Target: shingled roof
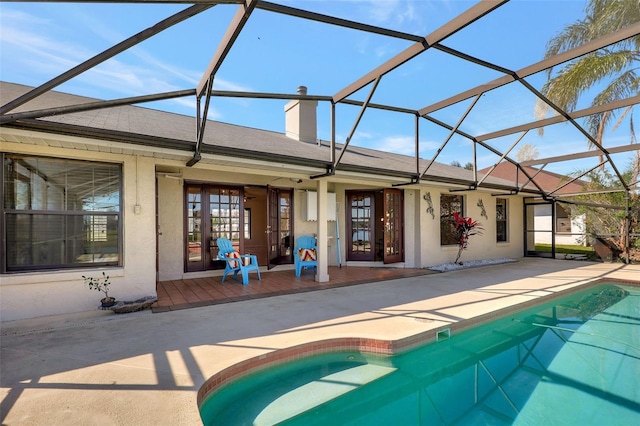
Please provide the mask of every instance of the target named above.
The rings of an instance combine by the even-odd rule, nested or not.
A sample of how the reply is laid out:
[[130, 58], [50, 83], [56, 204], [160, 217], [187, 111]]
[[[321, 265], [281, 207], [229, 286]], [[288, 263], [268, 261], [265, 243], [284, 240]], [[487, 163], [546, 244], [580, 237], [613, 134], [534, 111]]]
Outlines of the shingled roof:
[[[585, 190], [587, 184], [583, 181], [579, 180], [572, 181], [572, 177], [551, 172], [545, 170], [527, 166], [521, 166], [524, 171], [530, 176], [534, 177], [536, 184], [540, 186], [545, 192], [550, 193], [552, 192], [558, 195], [574, 194], [579, 193]], [[516, 181], [521, 185], [525, 184], [531, 186], [526, 175], [512, 163], [502, 162], [497, 165], [493, 170], [486, 168], [479, 171], [480, 174], [485, 174], [491, 171], [491, 176], [510, 181]]]
[[[122, 142], [147, 149], [161, 148], [182, 151], [188, 156], [194, 151], [196, 133], [196, 119], [193, 117], [136, 106], [127, 105], [51, 116], [37, 119], [21, 119], [4, 126], [10, 127]], [[202, 153], [245, 159], [277, 161], [286, 164], [323, 168], [331, 164], [330, 142], [324, 141], [312, 143], [293, 140], [280, 133], [209, 120], [203, 142]], [[416, 175], [416, 162], [414, 157], [359, 147], [349, 146], [342, 160], [342, 170], [387, 176], [404, 177], [408, 179]], [[15, 112], [53, 108], [95, 102], [99, 100], [55, 91], [49, 91], [30, 102], [17, 108]], [[470, 185], [474, 182], [472, 170], [435, 162], [423, 180], [462, 185]], [[32, 88], [27, 86], [0, 81], [0, 102], [4, 103], [19, 96]], [[485, 187], [507, 190], [514, 188], [514, 181], [496, 176], [487, 179]], [[420, 160], [421, 171], [429, 164], [429, 160]], [[336, 144], [337, 148], [342, 149], [343, 144]], [[202, 162], [207, 164], [207, 159], [203, 157]]]

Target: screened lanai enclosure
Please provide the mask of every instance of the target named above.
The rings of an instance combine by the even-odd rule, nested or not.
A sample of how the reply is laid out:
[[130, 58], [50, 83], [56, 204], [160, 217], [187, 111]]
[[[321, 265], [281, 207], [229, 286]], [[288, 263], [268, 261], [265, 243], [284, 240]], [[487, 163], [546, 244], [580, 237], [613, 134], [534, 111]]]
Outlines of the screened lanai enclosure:
[[[634, 113], [640, 99], [640, 9], [636, 0], [534, 1], [291, 1], [271, 2], [256, 0], [186, 1], [109, 1], [99, 2], [18, 1], [3, 4], [2, 80], [35, 87], [0, 107], [1, 126], [66, 132], [55, 124], [56, 118], [94, 110], [133, 104], [195, 117], [189, 167], [210, 161], [213, 155], [269, 158], [284, 163], [301, 163], [288, 152], [259, 153], [224, 148], [203, 141], [209, 119], [282, 133], [282, 102], [295, 99], [318, 101], [318, 142], [332, 147], [327, 158], [315, 159], [327, 171], [310, 179], [360, 170], [358, 165], [342, 163], [343, 154], [352, 147], [365, 147], [414, 157], [415, 170], [387, 173], [394, 186], [401, 187], [436, 181], [457, 185], [456, 191], [483, 190], [490, 175], [513, 182], [498, 198], [525, 193], [525, 254], [557, 256], [560, 246], [605, 248], [628, 262], [638, 260], [640, 201], [640, 143], [636, 140]], [[52, 89], [103, 100], [62, 106], [30, 108], [34, 100]], [[472, 170], [472, 179], [439, 176], [433, 166], [437, 162]], [[84, 129], [89, 137], [97, 129]]]

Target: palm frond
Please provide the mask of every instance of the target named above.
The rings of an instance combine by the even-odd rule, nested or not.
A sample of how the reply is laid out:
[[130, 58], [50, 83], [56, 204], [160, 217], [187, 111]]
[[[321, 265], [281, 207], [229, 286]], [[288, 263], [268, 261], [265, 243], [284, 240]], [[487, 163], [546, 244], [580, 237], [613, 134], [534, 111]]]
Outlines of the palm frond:
[[[640, 21], [640, 6], [637, 0], [591, 0], [586, 8], [587, 16], [594, 22], [594, 33], [600, 36], [614, 32], [626, 27], [631, 24]], [[636, 42], [640, 40], [638, 37], [634, 37]]]
[[[547, 49], [544, 57], [547, 58], [582, 45], [595, 39], [614, 32], [640, 21], [640, 7], [637, 0], [589, 0], [585, 10], [585, 17], [569, 25], [547, 43]], [[629, 49], [640, 51], [640, 34], [617, 43], [612, 49]], [[553, 67], [545, 71], [550, 79], [553, 73]]]
[[[570, 25], [547, 43], [547, 48], [544, 57], [545, 59], [582, 45], [589, 41], [591, 36], [590, 37], [589, 23], [586, 21], [578, 21], [578, 22]], [[554, 68], [552, 67], [546, 70], [547, 76], [551, 77]]]
[[[545, 70], [548, 79], [541, 89], [541, 93], [558, 108], [567, 111], [574, 111], [581, 97], [590, 92], [605, 80], [614, 78], [601, 92], [597, 93], [592, 102], [592, 106], [602, 105], [615, 100], [625, 99], [638, 93], [640, 82], [636, 71], [640, 58], [640, 34], [563, 64], [560, 68], [554, 67]], [[637, 0], [589, 0], [585, 9], [585, 17], [568, 26], [548, 42], [545, 58], [553, 56], [619, 30], [640, 21], [640, 5]], [[585, 121], [588, 131], [600, 144], [604, 133], [615, 117], [615, 111], [590, 116]], [[546, 118], [552, 106], [538, 98], [534, 106], [534, 115], [539, 119]], [[540, 127], [537, 132], [542, 136], [545, 130]]]
[[[611, 102], [631, 97], [638, 94], [639, 77], [634, 70], [628, 70], [615, 79], [596, 96], [592, 102], [592, 106], [604, 105]], [[602, 133], [609, 125], [611, 120], [616, 117], [616, 111], [610, 111], [610, 114], [596, 114], [589, 117], [585, 120], [586, 125], [590, 134], [595, 135], [597, 142], [602, 143]], [[626, 113], [632, 110], [634, 106], [630, 106], [626, 110], [624, 114], [612, 128], [612, 132], [616, 129]]]
[[[629, 114], [632, 116], [633, 107], [629, 107], [625, 108], [611, 128], [612, 132], [615, 131]], [[633, 135], [632, 138], [633, 140]]]

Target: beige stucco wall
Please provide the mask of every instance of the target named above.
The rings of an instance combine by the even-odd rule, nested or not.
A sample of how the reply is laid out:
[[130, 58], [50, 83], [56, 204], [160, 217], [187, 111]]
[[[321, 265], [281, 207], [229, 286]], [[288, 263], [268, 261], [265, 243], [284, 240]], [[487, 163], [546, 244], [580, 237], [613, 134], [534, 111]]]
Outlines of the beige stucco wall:
[[421, 258], [421, 254], [423, 250], [420, 241], [420, 230], [423, 225], [424, 219], [420, 207], [421, 205], [420, 190], [404, 190], [404, 210], [405, 214], [404, 229], [405, 266], [409, 268], [417, 268], [422, 267]]
[[[293, 188], [294, 222], [294, 237], [318, 233], [318, 222], [304, 220], [302, 196], [306, 190], [318, 191], [318, 180], [310, 180], [306, 174], [299, 175], [260, 171], [243, 168], [201, 164], [188, 169], [183, 162], [156, 159], [149, 157], [15, 143], [0, 140], [2, 151], [88, 160], [117, 162], [123, 164], [123, 266], [115, 268], [97, 268], [0, 275], [0, 321], [6, 321], [43, 316], [97, 310], [101, 294], [89, 291], [81, 275], [99, 276], [104, 270], [111, 278], [112, 284], [110, 294], [121, 300], [130, 300], [156, 294], [156, 278], [161, 281], [193, 277], [197, 275], [217, 275], [220, 271], [184, 273], [183, 244], [183, 181], [289, 187]], [[430, 187], [417, 189], [404, 188], [405, 218], [404, 224], [405, 258], [404, 267], [425, 267], [454, 261], [457, 251], [457, 246], [440, 247], [439, 213], [441, 193], [450, 193], [446, 189]], [[499, 244], [495, 240], [495, 198], [486, 192], [464, 191], [466, 215], [482, 222], [484, 229], [483, 235], [473, 236], [468, 250], [463, 253], [461, 261], [522, 256], [522, 198], [508, 196], [509, 242]], [[329, 178], [326, 191], [336, 193], [340, 234], [340, 262], [346, 266], [345, 229], [345, 189], [376, 189], [390, 186], [388, 182], [365, 179], [339, 182], [337, 178]], [[327, 263], [331, 266], [338, 264], [336, 221], [329, 221], [327, 225]], [[434, 218], [428, 210], [428, 204], [424, 197], [427, 192], [431, 194]], [[479, 199], [483, 200], [489, 220], [480, 216]], [[71, 146], [76, 138], [61, 136], [63, 146]], [[349, 262], [349, 266], [370, 266], [369, 262]], [[296, 183], [296, 178], [304, 178], [304, 183]], [[156, 245], [158, 253], [157, 276], [156, 271]], [[87, 142], [77, 138], [78, 143]], [[156, 204], [156, 181], [158, 197]]]
[[[405, 212], [404, 229], [405, 262], [398, 266], [421, 268], [451, 262], [456, 258], [458, 246], [441, 246], [439, 214], [440, 210], [440, 193], [449, 194], [449, 191], [441, 188], [432, 187], [423, 189], [404, 189], [404, 208]], [[480, 222], [484, 229], [482, 235], [476, 235], [471, 238], [468, 248], [461, 256], [461, 261], [503, 258], [519, 258], [523, 256], [523, 234], [522, 230], [523, 216], [522, 197], [506, 197], [508, 201], [508, 242], [496, 242], [496, 212], [495, 197], [485, 192], [470, 191], [458, 193], [464, 195], [466, 215]], [[340, 247], [342, 265], [346, 264], [345, 231], [345, 189], [371, 189], [363, 185], [347, 184], [335, 184], [332, 191], [336, 193], [338, 202], [338, 219], [340, 223]], [[315, 222], [297, 222], [296, 234], [305, 233], [315, 234]], [[329, 239], [329, 265], [337, 265], [336, 238]], [[433, 217], [428, 211], [429, 205], [423, 196], [430, 192], [433, 205]], [[477, 205], [481, 198], [488, 218], [481, 217], [481, 209]], [[348, 266], [370, 266], [371, 262], [349, 262]], [[329, 237], [335, 236], [334, 224], [330, 224]], [[296, 217], [300, 218], [302, 214], [301, 210], [296, 212]]]
[[[85, 268], [29, 273], [6, 274], [0, 276], [0, 322], [45, 316], [89, 311], [98, 309], [102, 295], [96, 291], [90, 291], [82, 279], [82, 275], [98, 277], [103, 271], [110, 276], [111, 284], [109, 294], [120, 300], [133, 300], [143, 297], [156, 295], [155, 226], [155, 165], [152, 159], [127, 155], [112, 154], [43, 146], [10, 143], [5, 140], [0, 140], [0, 149], [8, 152], [118, 163], [123, 164], [123, 263], [123, 267]], [[73, 143], [73, 138], [61, 137], [65, 143]], [[140, 204], [140, 213], [136, 214], [133, 207]]]
[[[543, 244], [552, 244], [553, 234], [552, 205], [548, 204], [542, 204], [534, 206], [534, 215], [533, 230], [536, 230], [533, 234], [536, 243]], [[557, 231], [555, 237], [555, 243], [559, 245], [586, 245], [585, 228], [584, 216], [575, 216], [571, 218], [571, 234], [564, 234]]]
[[[327, 188], [327, 192], [336, 193], [337, 221], [331, 220], [327, 222], [327, 233], [328, 237], [327, 242], [327, 259], [329, 267], [338, 265], [337, 250], [337, 233], [336, 224], [344, 228], [342, 221], [344, 217], [344, 189], [340, 185], [328, 184]], [[318, 235], [318, 222], [306, 220], [306, 215], [304, 210], [306, 206], [304, 199], [307, 189], [299, 189], [294, 192], [294, 241], [299, 237], [305, 235]], [[317, 187], [315, 186], [308, 190], [317, 191]]]
[[[507, 197], [508, 227], [508, 242], [496, 242], [496, 205], [495, 198], [490, 193], [475, 191], [455, 193], [464, 196], [464, 215], [482, 223], [482, 235], [475, 235], [471, 237], [467, 248], [461, 256], [460, 261], [480, 260], [500, 258], [518, 258], [523, 256], [523, 234], [522, 230], [523, 216], [522, 197]], [[454, 261], [458, 251], [458, 245], [446, 246], [440, 246], [440, 223], [439, 219], [440, 205], [440, 194], [451, 194], [438, 188], [429, 188], [420, 191], [422, 228], [420, 232], [422, 244], [422, 267], [437, 265]], [[424, 197], [425, 193], [430, 193], [433, 206], [433, 216], [427, 212], [428, 204]], [[483, 201], [487, 218], [481, 216], [481, 209], [478, 205], [479, 200]]]
[[183, 247], [183, 235], [184, 231], [183, 220], [183, 183], [181, 178], [175, 175], [169, 176], [159, 173], [157, 181], [158, 194], [158, 279], [161, 281], [182, 279], [183, 275], [184, 264]]
[[[303, 184], [292, 182], [289, 178], [275, 173], [267, 174], [256, 171], [254, 175], [247, 169], [219, 166], [199, 165], [194, 168], [187, 168], [183, 164], [161, 161], [157, 163], [158, 199], [158, 260], [158, 277], [159, 281], [193, 278], [199, 276], [207, 276], [220, 275], [223, 271], [184, 272], [183, 240], [184, 224], [183, 211], [184, 181], [223, 184], [240, 185], [253, 185], [265, 187], [268, 185], [293, 188], [294, 226], [294, 237], [307, 234], [311, 235], [317, 233], [317, 221], [305, 221], [302, 212], [303, 207], [302, 196], [306, 190], [316, 191], [316, 181]], [[329, 229], [329, 234], [334, 235], [335, 222], [330, 222]], [[256, 229], [255, 232], [264, 232], [264, 229]], [[166, 173], [162, 170], [174, 170]], [[329, 191], [334, 191], [330, 185]]]

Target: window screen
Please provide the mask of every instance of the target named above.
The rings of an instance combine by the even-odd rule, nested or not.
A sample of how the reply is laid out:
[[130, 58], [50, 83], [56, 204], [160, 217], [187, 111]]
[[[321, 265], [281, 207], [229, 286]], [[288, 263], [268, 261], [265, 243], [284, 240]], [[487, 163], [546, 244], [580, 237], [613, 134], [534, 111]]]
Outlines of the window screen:
[[2, 216], [6, 245], [2, 271], [22, 271], [102, 265], [119, 265], [121, 260], [121, 228], [120, 223], [121, 201], [121, 165], [10, 154], [3, 154]]
[[441, 194], [440, 202], [440, 215], [441, 245], [455, 245], [458, 241], [458, 237], [455, 226], [454, 213], [457, 212], [461, 215], [464, 215], [463, 208], [463, 197], [459, 195], [455, 195]]
[[507, 199], [501, 198], [496, 198], [496, 230], [497, 242], [507, 242]]

